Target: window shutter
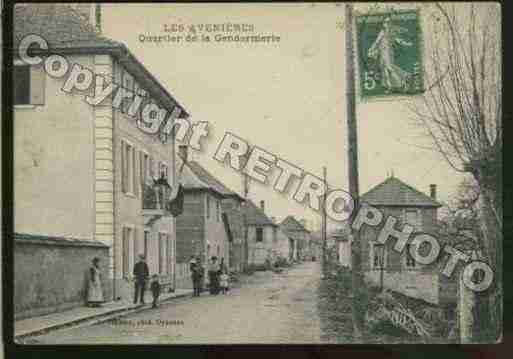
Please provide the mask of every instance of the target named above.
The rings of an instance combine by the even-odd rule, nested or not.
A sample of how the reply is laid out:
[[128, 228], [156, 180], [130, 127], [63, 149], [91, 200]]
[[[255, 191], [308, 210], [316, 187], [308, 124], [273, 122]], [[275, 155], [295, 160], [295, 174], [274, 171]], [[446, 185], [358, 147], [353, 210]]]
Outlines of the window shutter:
[[143, 190], [145, 182], [145, 175], [144, 170], [145, 172], [144, 163], [144, 154], [141, 150], [139, 153], [140, 171], [140, 175], [141, 189]]
[[153, 179], [155, 177], [154, 174], [154, 170], [153, 165], [154, 167], [154, 162], [152, 157], [150, 157], [149, 160], [149, 171], [151, 179]]
[[139, 180], [138, 182], [139, 177], [137, 156], [137, 152], [134, 147], [132, 154], [133, 153], [131, 160], [133, 161], [133, 174], [132, 172], [133, 180], [133, 191], [135, 196], [137, 197], [139, 192]]
[[125, 142], [121, 140], [121, 184], [122, 190], [125, 194], [127, 191], [127, 180], [126, 176], [127, 172], [126, 163], [126, 149]]
[[133, 230], [133, 247], [132, 256], [134, 265], [137, 257], [138, 249], [137, 234], [137, 230], [135, 227]]
[[30, 66], [30, 104], [35, 105], [44, 105], [45, 95], [45, 81], [46, 75], [44, 71], [42, 66]]

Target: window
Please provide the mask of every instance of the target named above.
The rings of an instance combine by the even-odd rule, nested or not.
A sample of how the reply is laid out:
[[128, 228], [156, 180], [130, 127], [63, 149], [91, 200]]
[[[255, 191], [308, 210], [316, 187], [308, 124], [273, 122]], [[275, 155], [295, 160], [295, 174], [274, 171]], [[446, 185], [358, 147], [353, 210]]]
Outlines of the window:
[[386, 267], [386, 253], [384, 245], [379, 243], [371, 243], [370, 253], [371, 255], [371, 268], [374, 269], [381, 269]]
[[216, 201], [216, 206], [217, 204], [216, 212], [217, 220], [219, 223], [220, 219], [220, 214], [221, 210], [220, 207], [220, 201]]
[[159, 233], [159, 241], [158, 246], [159, 250], [158, 257], [158, 273], [160, 274], [164, 274], [165, 272], [166, 256], [166, 245], [167, 235], [163, 233]]
[[133, 95], [132, 96], [132, 98], [124, 98], [121, 107], [121, 111], [126, 114], [128, 113], [128, 110], [133, 101], [134, 83], [133, 77], [127, 72], [125, 70], [122, 75], [122, 79], [123, 89], [124, 93]]
[[30, 66], [26, 65], [18, 65], [14, 67], [14, 76], [13, 80], [14, 82], [14, 105], [21, 105], [30, 104]]
[[167, 235], [167, 260], [167, 274], [170, 275], [172, 274], [172, 264], [174, 260], [174, 249], [172, 240], [170, 236], [171, 235]]
[[259, 227], [257, 228], [256, 229], [256, 242], [263, 242], [263, 228]]
[[406, 244], [405, 249], [404, 258], [405, 256], [405, 267], [408, 268], [415, 268], [416, 266], [416, 262], [414, 258], [410, 253], [410, 248], [411, 250], [412, 246], [411, 244]]
[[124, 227], [123, 229], [122, 246], [122, 259], [123, 277], [127, 279], [130, 275], [130, 259], [131, 255], [130, 248], [130, 244], [132, 237], [133, 229], [128, 227]]
[[159, 172], [160, 177], [168, 178], [168, 166], [162, 162], [160, 162], [160, 174]]
[[210, 218], [210, 198], [208, 194], [206, 196], [206, 217], [209, 218]]
[[147, 153], [141, 151], [140, 154], [140, 178], [141, 184], [146, 184], [148, 180], [149, 170], [149, 157]]
[[121, 141], [121, 153], [122, 175], [122, 189], [124, 193], [136, 194], [135, 187], [136, 177], [135, 170], [136, 160], [136, 156], [134, 148], [129, 144], [124, 141]]
[[409, 224], [414, 227], [414, 230], [418, 232], [422, 230], [419, 212], [417, 209], [406, 209], [405, 212], [405, 222]]
[[154, 179], [155, 177], [154, 165], [154, 161], [152, 157], [150, 155], [149, 160], [149, 174], [151, 179]]
[[146, 230], [144, 232], [144, 254], [145, 258], [148, 258], [148, 252], [150, 237], [150, 232]]
[[138, 256], [140, 254], [139, 243], [136, 229], [134, 229], [133, 232], [133, 237], [134, 235], [133, 242], [133, 253], [132, 257], [134, 261]]

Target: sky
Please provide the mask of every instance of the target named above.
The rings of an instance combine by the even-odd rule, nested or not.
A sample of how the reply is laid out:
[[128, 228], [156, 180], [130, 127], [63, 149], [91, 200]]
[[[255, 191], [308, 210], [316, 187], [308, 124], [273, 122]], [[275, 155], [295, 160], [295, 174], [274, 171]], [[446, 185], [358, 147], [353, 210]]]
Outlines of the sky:
[[[322, 167], [326, 165], [328, 182], [332, 188], [348, 189], [347, 159], [345, 51], [344, 6], [336, 3], [296, 4], [234, 4], [125, 4], [102, 4], [102, 29], [105, 36], [125, 43], [136, 56], [189, 112], [193, 121], [209, 121], [210, 133], [202, 152], [193, 152], [192, 157], [236, 192], [242, 193], [242, 180], [239, 173], [212, 158], [226, 131], [233, 133], [314, 175], [322, 177]], [[453, 196], [462, 177], [450, 167], [437, 152], [422, 147], [430, 147], [430, 142], [422, 133], [404, 99], [395, 98], [386, 100], [357, 102], [357, 115], [360, 194], [388, 178], [390, 173], [428, 195], [431, 183], [438, 185], [438, 198], [445, 202]], [[280, 42], [266, 43], [181, 42], [177, 43], [140, 42], [140, 35], [165, 35], [164, 26], [174, 24], [193, 25], [236, 23], [252, 24], [255, 34], [280, 36]], [[269, 185], [251, 182], [249, 196], [256, 203], [265, 199], [266, 214], [280, 220], [289, 215], [306, 219], [310, 227], [319, 226], [320, 217], [318, 213], [291, 199], [296, 180], [288, 194], [279, 194], [272, 188], [279, 171], [273, 171]], [[355, 5], [355, 11], [366, 12], [372, 4]], [[414, 4], [388, 5], [378, 7], [413, 8]]]

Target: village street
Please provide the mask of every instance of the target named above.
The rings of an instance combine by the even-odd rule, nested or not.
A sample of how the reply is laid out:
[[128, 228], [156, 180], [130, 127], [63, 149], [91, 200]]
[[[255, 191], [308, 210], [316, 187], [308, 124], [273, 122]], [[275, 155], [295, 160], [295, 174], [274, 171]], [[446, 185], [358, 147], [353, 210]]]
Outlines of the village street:
[[320, 343], [320, 325], [317, 309], [317, 290], [319, 282], [319, 262], [306, 262], [287, 269], [282, 273], [257, 272], [246, 278], [239, 288], [234, 288], [226, 295], [212, 296], [204, 292], [200, 298], [189, 297], [163, 303], [160, 308], [147, 310], [120, 318], [117, 322], [110, 322], [91, 326], [59, 330], [31, 339], [32, 344], [151, 344], [234, 343]]

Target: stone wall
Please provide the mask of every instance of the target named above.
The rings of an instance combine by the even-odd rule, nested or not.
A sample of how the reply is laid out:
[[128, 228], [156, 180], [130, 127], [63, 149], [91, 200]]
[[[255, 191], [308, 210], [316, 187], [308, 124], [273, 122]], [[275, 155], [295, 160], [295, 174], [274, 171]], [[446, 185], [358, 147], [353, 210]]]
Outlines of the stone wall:
[[15, 319], [19, 319], [61, 311], [85, 304], [87, 293], [88, 270], [94, 257], [99, 257], [101, 261], [103, 291], [105, 300], [111, 299], [112, 283], [108, 279], [109, 247], [97, 241], [89, 241], [54, 237], [46, 237], [34, 235], [16, 234], [14, 244], [14, 301]]

